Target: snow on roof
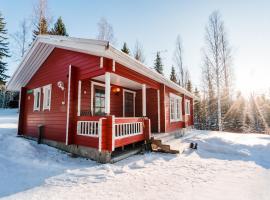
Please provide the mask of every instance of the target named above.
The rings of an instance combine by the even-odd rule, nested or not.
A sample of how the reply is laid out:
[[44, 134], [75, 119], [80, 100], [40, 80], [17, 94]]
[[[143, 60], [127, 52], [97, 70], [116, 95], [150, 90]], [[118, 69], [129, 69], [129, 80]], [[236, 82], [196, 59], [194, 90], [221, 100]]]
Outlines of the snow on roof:
[[190, 92], [171, 81], [162, 75], [151, 69], [142, 63], [138, 61], [132, 57], [114, 47], [107, 41], [88, 39], [76, 38], [72, 37], [49, 35], [40, 35], [33, 43], [27, 53], [24, 57], [8, 83], [6, 87], [10, 90], [20, 90], [20, 88], [26, 85], [42, 64], [47, 58], [53, 50], [55, 48], [60, 48], [89, 54], [108, 58], [113, 59], [117, 62], [139, 73], [147, 76], [158, 82], [163, 84], [190, 97], [194, 98], [195, 96]]

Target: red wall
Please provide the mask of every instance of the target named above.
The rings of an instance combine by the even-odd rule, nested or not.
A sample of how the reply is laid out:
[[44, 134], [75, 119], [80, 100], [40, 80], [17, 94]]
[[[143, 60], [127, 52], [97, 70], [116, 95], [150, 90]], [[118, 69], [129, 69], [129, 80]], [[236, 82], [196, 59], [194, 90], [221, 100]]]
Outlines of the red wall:
[[[68, 72], [69, 65], [75, 66], [75, 68], [79, 68], [80, 70], [77, 75], [77, 76], [81, 77], [90, 76], [91, 73], [102, 73], [103, 69], [102, 71], [99, 67], [99, 63], [100, 61], [99, 57], [89, 55], [70, 51], [61, 49], [54, 49], [53, 51], [47, 59], [42, 65], [26, 86], [27, 90], [38, 88], [48, 84], [52, 84], [51, 111], [42, 111], [42, 102], [43, 94], [41, 97], [41, 111], [33, 111], [33, 101], [34, 97], [33, 94], [27, 94], [24, 104], [24, 112], [22, 133], [31, 136], [37, 136], [37, 126], [41, 124], [45, 125], [44, 134], [44, 138], [58, 141], [65, 142], [66, 130], [66, 118], [67, 104], [62, 105], [62, 101], [67, 101]], [[57, 81], [63, 81], [65, 85], [65, 92], [61, 90], [57, 87]]]
[[[185, 96], [185, 99], [189, 99], [190, 100], [191, 114], [189, 115], [185, 115], [185, 112], [184, 95], [178, 92], [178, 93], [174, 90], [170, 88], [166, 87], [165, 88], [165, 98], [166, 122], [166, 132], [171, 132], [175, 131], [180, 128], [184, 128], [185, 124], [184, 123], [185, 116], [187, 119], [187, 124], [185, 125], [189, 126], [193, 125], [193, 106], [192, 99], [190, 98]], [[170, 122], [170, 99], [169, 94], [172, 93], [182, 96], [182, 112], [183, 116], [182, 117], [183, 121], [175, 122]]]
[[[111, 67], [111, 63], [109, 59], [104, 59], [104, 68], [100, 69], [100, 57], [70, 51], [56, 48], [47, 59], [25, 87], [28, 91], [48, 84], [52, 84], [51, 111], [42, 111], [42, 105], [43, 93], [41, 96], [41, 111], [33, 111], [33, 101], [34, 97], [31, 93], [26, 94], [23, 103], [24, 110], [23, 120], [20, 126], [20, 131], [24, 134], [31, 136], [37, 137], [37, 126], [41, 124], [45, 125], [44, 136], [47, 139], [65, 142], [66, 133], [67, 103], [68, 71], [70, 65], [72, 65], [75, 73], [72, 98], [73, 112], [71, 115], [74, 131], [76, 128], [75, 124], [77, 109], [77, 80], [82, 80], [81, 110], [90, 110], [91, 84], [91, 77], [97, 76], [102, 74]], [[116, 73], [125, 77], [141, 83], [146, 83], [149, 88], [147, 88], [147, 106], [146, 104], [147, 114], [151, 121], [152, 132], [158, 132], [158, 122], [157, 89], [160, 89], [160, 102], [161, 100], [160, 109], [161, 131], [165, 132], [165, 123], [166, 123], [166, 132], [173, 131], [179, 128], [183, 127], [183, 122], [170, 123], [169, 118], [169, 92], [177, 93], [175, 91], [157, 83], [149, 78], [132, 71], [119, 64], [116, 64]], [[122, 90], [117, 94], [111, 93], [111, 114], [121, 118], [123, 111], [123, 96], [122, 87], [118, 87]], [[141, 117], [142, 115], [142, 101], [141, 90], [137, 90], [136, 93], [136, 107], [135, 105], [136, 116]], [[70, 139], [85, 146], [85, 142], [82, 138], [74, 137]], [[57, 81], [63, 81], [65, 85], [65, 91], [60, 90], [57, 86]], [[188, 121], [189, 126], [193, 124], [193, 108]], [[97, 146], [97, 139], [88, 141], [93, 146]], [[63, 101], [67, 102], [63, 106]], [[166, 114], [166, 122], [164, 123], [165, 119]], [[191, 109], [192, 107], [192, 100], [191, 102]], [[163, 101], [165, 97], [165, 102]]]

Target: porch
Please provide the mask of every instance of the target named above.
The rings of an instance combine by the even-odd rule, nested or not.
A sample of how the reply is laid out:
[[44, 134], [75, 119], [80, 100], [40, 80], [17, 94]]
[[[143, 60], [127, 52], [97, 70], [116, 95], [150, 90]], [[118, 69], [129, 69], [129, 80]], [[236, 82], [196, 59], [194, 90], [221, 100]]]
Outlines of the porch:
[[[158, 90], [145, 83], [139, 82], [131, 78], [127, 78], [111, 71], [106, 71], [93, 77], [79, 78], [78, 74], [81, 73], [75, 68], [70, 65], [69, 78], [69, 96], [68, 102], [74, 102], [68, 106], [71, 112], [67, 114], [72, 118], [70, 122], [69, 128], [67, 128], [67, 137], [66, 144], [73, 144], [96, 148], [100, 152], [112, 152], [117, 149], [121, 149], [127, 145], [146, 141], [151, 138], [151, 119], [157, 125], [159, 120], [158, 109], [159, 102], [154, 103], [147, 111], [147, 99], [157, 100]], [[159, 126], [155, 126], [153, 130], [158, 131]], [[147, 114], [153, 118], [147, 117]]]

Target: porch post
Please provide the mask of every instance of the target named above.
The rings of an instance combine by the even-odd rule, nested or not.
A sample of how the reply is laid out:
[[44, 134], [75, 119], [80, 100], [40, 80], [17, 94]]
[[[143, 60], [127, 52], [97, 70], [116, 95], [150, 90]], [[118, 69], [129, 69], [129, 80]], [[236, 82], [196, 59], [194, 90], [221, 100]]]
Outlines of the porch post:
[[142, 114], [144, 118], [146, 115], [146, 85], [144, 84], [142, 84]]
[[158, 111], [158, 133], [160, 133], [160, 90], [157, 90], [157, 97]]
[[78, 102], [77, 106], [78, 104], [77, 112], [77, 116], [80, 116], [81, 114], [81, 82], [82, 84], [81, 80], [79, 80], [78, 85]]
[[105, 75], [105, 113], [106, 115], [110, 115], [110, 72], [106, 72]]

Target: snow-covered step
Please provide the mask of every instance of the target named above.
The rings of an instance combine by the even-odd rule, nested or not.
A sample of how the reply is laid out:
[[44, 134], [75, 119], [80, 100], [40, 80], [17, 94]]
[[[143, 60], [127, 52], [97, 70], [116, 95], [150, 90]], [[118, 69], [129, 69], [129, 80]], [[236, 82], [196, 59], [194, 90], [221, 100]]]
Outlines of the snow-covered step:
[[155, 151], [159, 151], [169, 153], [182, 153], [185, 149], [189, 148], [189, 146], [190, 144], [183, 141], [183, 139], [187, 137], [187, 135], [184, 136], [184, 131], [180, 132], [168, 133], [156, 133], [152, 134], [152, 149]]
[[180, 132], [168, 133], [153, 133], [152, 136], [155, 139], [161, 140], [163, 143], [173, 140], [178, 139], [176, 138], [181, 138], [184, 134], [184, 132], [182, 132], [178, 131]]

